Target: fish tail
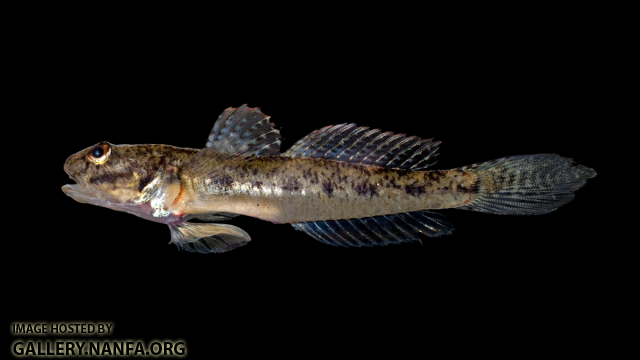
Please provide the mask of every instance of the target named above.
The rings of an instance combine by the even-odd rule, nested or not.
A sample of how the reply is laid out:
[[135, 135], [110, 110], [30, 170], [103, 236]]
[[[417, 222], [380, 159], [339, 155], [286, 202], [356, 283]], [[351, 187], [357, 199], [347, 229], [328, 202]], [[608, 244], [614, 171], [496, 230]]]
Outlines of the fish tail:
[[538, 154], [508, 157], [464, 167], [460, 169], [471, 173], [474, 179], [473, 188], [474, 192], [469, 203], [459, 209], [471, 210], [495, 214], [526, 215], [533, 215], [549, 213], [570, 202], [574, 197], [574, 192], [586, 184], [587, 179], [595, 177], [596, 173], [593, 169], [574, 164], [572, 160], [555, 154]]

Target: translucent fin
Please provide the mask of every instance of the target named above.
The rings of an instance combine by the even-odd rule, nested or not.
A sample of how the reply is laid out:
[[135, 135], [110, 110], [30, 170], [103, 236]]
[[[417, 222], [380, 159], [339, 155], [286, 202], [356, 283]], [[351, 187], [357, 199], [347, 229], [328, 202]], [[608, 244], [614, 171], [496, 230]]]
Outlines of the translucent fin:
[[234, 213], [220, 212], [221, 213], [201, 214], [192, 215], [193, 217], [194, 218], [203, 221], [213, 222], [230, 220], [230, 219], [239, 215]]
[[356, 247], [393, 244], [414, 241], [420, 242], [420, 235], [435, 237], [451, 234], [453, 229], [444, 216], [438, 213], [429, 211], [419, 211], [415, 212], [355, 219], [309, 222], [292, 224], [296, 229], [304, 232], [317, 240], [329, 245], [345, 247]]
[[218, 253], [229, 251], [246, 244], [250, 241], [250, 237], [246, 232], [239, 228], [231, 225], [223, 224], [206, 224], [190, 223], [186, 222], [175, 225], [169, 225], [171, 232], [171, 243], [175, 244], [180, 248], [190, 252], [209, 253], [213, 252]]
[[290, 157], [308, 157], [332, 159], [352, 163], [407, 170], [422, 170], [434, 164], [438, 149], [439, 141], [434, 142], [430, 139], [421, 139], [413, 136], [407, 137], [403, 134], [394, 134], [390, 132], [381, 133], [378, 129], [371, 130], [367, 127], [358, 127], [354, 124], [342, 124], [333, 126], [328, 126], [313, 132], [300, 140], [282, 155]]
[[220, 115], [213, 128], [208, 138], [206, 148], [201, 151], [204, 153], [214, 153], [232, 156], [252, 155], [278, 155], [281, 139], [279, 130], [275, 129], [273, 123], [269, 122], [270, 117], [265, 115], [257, 108], [249, 108], [246, 104], [236, 108], [228, 108]]
[[471, 172], [475, 179], [472, 187], [476, 193], [469, 204], [457, 209], [471, 210], [495, 214], [532, 215], [549, 213], [570, 202], [574, 197], [573, 192], [585, 185], [587, 180], [596, 176], [596, 172], [592, 169], [579, 165], [574, 165], [572, 160], [553, 154], [529, 155], [508, 157], [460, 168], [460, 170]]
[[163, 184], [164, 171], [164, 167], [159, 167], [157, 173], [143, 188], [140, 192], [140, 194], [137, 199], [134, 200], [135, 203], [140, 204], [145, 203], [151, 199], [162, 186]]

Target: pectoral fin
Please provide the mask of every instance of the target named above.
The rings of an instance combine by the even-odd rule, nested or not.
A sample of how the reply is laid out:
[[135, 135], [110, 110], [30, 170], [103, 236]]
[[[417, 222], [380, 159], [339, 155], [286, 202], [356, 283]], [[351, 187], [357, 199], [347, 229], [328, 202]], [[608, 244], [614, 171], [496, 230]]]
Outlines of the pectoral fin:
[[209, 253], [220, 253], [232, 250], [246, 244], [250, 241], [250, 236], [243, 230], [235, 226], [224, 224], [213, 224], [190, 223], [187, 222], [176, 225], [169, 225], [171, 232], [171, 243], [176, 244], [180, 248], [190, 252]]

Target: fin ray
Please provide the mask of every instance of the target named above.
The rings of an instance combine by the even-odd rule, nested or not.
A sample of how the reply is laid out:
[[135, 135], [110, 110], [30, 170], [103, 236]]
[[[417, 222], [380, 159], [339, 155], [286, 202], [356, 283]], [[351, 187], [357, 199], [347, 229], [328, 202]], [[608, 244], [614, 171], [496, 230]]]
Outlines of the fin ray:
[[259, 108], [249, 108], [246, 104], [236, 108], [228, 108], [220, 115], [209, 135], [206, 147], [192, 156], [188, 163], [184, 166], [185, 174], [191, 177], [203, 177], [207, 179], [224, 180], [223, 178], [218, 179], [220, 174], [212, 173], [216, 168], [215, 164], [220, 162], [254, 155], [258, 156], [279, 155], [281, 140], [280, 131], [274, 128], [274, 124], [269, 121], [270, 117], [261, 112]]
[[247, 244], [251, 240], [249, 235], [243, 230], [237, 227], [226, 224], [210, 224], [190, 223], [189, 222], [169, 225], [171, 232], [171, 242], [177, 245], [179, 249], [184, 249], [190, 252], [209, 253], [213, 252], [218, 253], [226, 252]]
[[383, 217], [372, 217], [371, 220], [376, 223], [377, 226], [381, 228], [387, 233], [391, 236], [392, 240], [389, 240], [390, 243], [398, 243], [402, 242], [402, 237], [398, 237], [396, 233], [392, 231], [395, 227], [396, 226], [388, 226], [388, 224], [383, 225], [379, 222], [383, 222], [385, 218]]
[[408, 137], [403, 134], [394, 134], [390, 132], [381, 133], [379, 129], [370, 129], [366, 127], [357, 127], [352, 123], [324, 127], [309, 134], [300, 140], [281, 155], [289, 157], [308, 157], [329, 159], [357, 164], [370, 165], [407, 170], [423, 170], [435, 163], [434, 159], [437, 155], [438, 147], [441, 142], [430, 139], [422, 139], [414, 136]]
[[259, 108], [249, 108], [246, 104], [236, 108], [228, 108], [220, 115], [209, 135], [206, 147], [194, 156], [197, 161], [199, 157], [229, 157], [246, 156], [254, 154], [258, 151], [263, 155], [278, 155], [281, 138], [279, 130], [275, 129], [273, 123], [269, 122], [270, 117], [261, 112]]
[[463, 167], [458, 169], [470, 172], [474, 178], [474, 182], [472, 186], [476, 191], [469, 204], [458, 208], [495, 214], [524, 215], [546, 214], [555, 210], [573, 200], [575, 191], [585, 185], [587, 180], [596, 176], [595, 170], [574, 163], [571, 159], [561, 157], [555, 154], [537, 154], [507, 157], [483, 163]]
[[356, 247], [393, 244], [415, 241], [419, 242], [422, 235], [437, 237], [450, 234], [453, 230], [452, 226], [446, 221], [443, 215], [430, 211], [417, 211], [405, 213], [362, 218], [339, 220], [330, 220], [292, 224], [296, 229], [304, 232], [315, 239], [326, 244], [343, 247], [351, 246]]

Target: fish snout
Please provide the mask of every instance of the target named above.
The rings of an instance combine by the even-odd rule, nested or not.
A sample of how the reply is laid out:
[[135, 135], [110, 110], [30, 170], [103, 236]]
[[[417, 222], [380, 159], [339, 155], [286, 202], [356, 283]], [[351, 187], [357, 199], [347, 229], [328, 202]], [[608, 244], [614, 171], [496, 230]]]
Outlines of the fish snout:
[[68, 157], [65, 162], [63, 167], [65, 172], [71, 177], [75, 179], [77, 175], [81, 172], [81, 166], [83, 162], [83, 154], [77, 153]]
[[70, 165], [71, 157], [70, 157], [68, 158], [67, 158], [64, 164], [64, 170], [68, 175], [72, 175], [70, 173]]

